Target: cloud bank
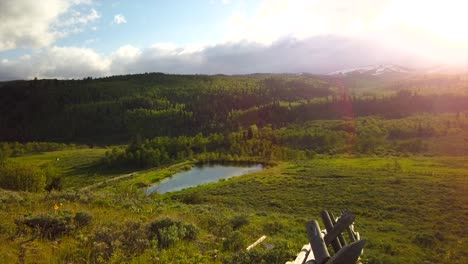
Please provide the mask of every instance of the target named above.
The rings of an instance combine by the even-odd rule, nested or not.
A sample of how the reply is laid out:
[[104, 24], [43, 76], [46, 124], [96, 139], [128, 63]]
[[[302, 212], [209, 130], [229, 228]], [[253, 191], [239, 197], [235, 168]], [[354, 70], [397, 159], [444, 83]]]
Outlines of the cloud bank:
[[15, 60], [4, 60], [0, 62], [0, 80], [28, 78], [81, 78], [89, 76], [95, 77], [133, 73], [152, 72], [160, 72], [186, 74], [243, 74], [259, 72], [284, 73], [306, 72], [319, 73], [325, 73], [357, 65], [364, 65], [389, 63], [416, 66], [426, 63], [427, 59], [411, 54], [406, 54], [400, 51], [369, 40], [337, 36], [317, 36], [304, 39], [284, 38], [267, 45], [254, 42], [243, 41], [227, 43], [203, 47], [180, 46], [168, 44], [158, 44], [148, 48], [140, 49], [131, 45], [124, 45], [108, 56], [102, 56], [91, 49], [74, 47], [56, 47], [46, 48], [32, 55]]
[[74, 6], [90, 4], [91, 0], [43, 0], [39, 1], [33, 0], [6, 0], [0, 2], [0, 52], [20, 48], [40, 48], [49, 45], [59, 38], [67, 35], [71, 33], [81, 31], [83, 26], [101, 17], [96, 10], [92, 9], [87, 13], [82, 13], [72, 9]]
[[[93, 5], [93, 0], [0, 0], [0, 52], [23, 48], [27, 49], [27, 55], [4, 57], [0, 54], [0, 80], [43, 78], [81, 78], [89, 76], [96, 77], [130, 73], [157, 72], [189, 74], [242, 74], [259, 72], [282, 73], [295, 73], [299, 72], [326, 73], [351, 67], [389, 63], [412, 67], [426, 67], [437, 64], [456, 64], [465, 66], [468, 60], [468, 32], [465, 26], [468, 19], [463, 13], [468, 4], [461, 0], [432, 1], [416, 0], [410, 2], [402, 0], [326, 0], [263, 0], [252, 15], [240, 10], [233, 10], [232, 15], [219, 23], [226, 35], [210, 44], [194, 45], [180, 45], [169, 43], [158, 43], [148, 47], [136, 47], [128, 43], [106, 54], [98, 53], [95, 49], [76, 46], [58, 46], [57, 40], [86, 29], [97, 30], [93, 23], [101, 18], [97, 5]], [[114, 25], [128, 23], [123, 15], [112, 12], [108, 17]], [[96, 39], [89, 39], [85, 41], [89, 47]], [[438, 14], [441, 19], [435, 20]]]

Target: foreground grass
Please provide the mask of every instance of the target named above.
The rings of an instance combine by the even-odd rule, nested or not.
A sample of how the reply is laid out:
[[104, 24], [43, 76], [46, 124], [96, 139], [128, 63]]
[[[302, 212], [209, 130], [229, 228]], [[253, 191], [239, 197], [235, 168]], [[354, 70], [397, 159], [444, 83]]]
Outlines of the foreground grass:
[[[141, 172], [130, 178], [111, 182], [88, 191], [66, 191], [49, 195], [0, 191], [0, 258], [7, 262], [42, 263], [130, 262], [141, 263], [167, 262], [178, 263], [246, 263], [257, 258], [268, 258], [271, 263], [283, 263], [293, 257], [307, 241], [304, 224], [311, 219], [318, 219], [321, 210], [349, 209], [357, 215], [356, 229], [369, 241], [364, 254], [364, 263], [420, 263], [436, 260], [441, 263], [465, 263], [468, 258], [468, 236], [464, 227], [468, 217], [468, 178], [467, 157], [411, 157], [405, 158], [341, 157], [337, 158], [324, 158], [280, 164], [263, 171], [178, 192], [161, 195], [144, 196], [144, 187], [189, 166], [191, 162], [179, 164], [158, 170]], [[144, 226], [155, 220], [167, 217], [196, 225], [201, 232], [195, 242], [180, 241], [165, 249], [133, 243], [135, 248], [129, 250], [125, 247], [129, 236], [111, 236], [112, 230], [126, 230], [132, 222]], [[58, 212], [69, 211], [74, 212], [85, 211], [94, 217], [90, 226], [57, 240], [35, 239], [30, 241], [32, 233], [18, 230], [14, 222], [27, 214], [36, 215], [46, 213], [54, 214], [54, 203], [63, 203]], [[97, 150], [82, 153], [82, 160], [63, 167], [66, 177], [76, 177], [76, 182], [69, 180], [69, 186], [82, 186], [88, 182], [96, 182], [92, 175], [77, 173], [77, 168], [84, 167], [98, 155]], [[111, 248], [102, 249], [107, 255], [101, 255], [97, 235], [105, 231], [111, 238]], [[269, 237], [252, 252], [247, 253], [243, 249], [264, 234]], [[54, 158], [57, 153], [41, 157], [23, 157], [23, 162], [39, 162], [43, 159]], [[59, 154], [66, 164], [66, 153]], [[99, 180], [110, 176], [96, 175]]]

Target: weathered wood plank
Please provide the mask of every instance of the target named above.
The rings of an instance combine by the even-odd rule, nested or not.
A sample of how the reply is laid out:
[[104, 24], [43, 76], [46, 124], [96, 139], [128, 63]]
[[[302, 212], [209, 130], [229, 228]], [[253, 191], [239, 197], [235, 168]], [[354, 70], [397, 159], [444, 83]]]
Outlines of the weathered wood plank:
[[366, 240], [360, 240], [349, 244], [344, 247], [336, 254], [329, 260], [325, 263], [328, 264], [355, 264], [359, 258], [366, 243]]
[[[346, 230], [351, 243], [356, 241], [360, 239], [358, 239], [356, 238], [355, 233], [351, 225], [347, 227]], [[343, 214], [346, 212], [343, 210], [341, 210], [341, 214]]]
[[[312, 250], [310, 250], [305, 262], [305, 264], [317, 264], [315, 260], [315, 258], [314, 254]], [[310, 244], [309, 245], [310, 247]]]
[[328, 250], [322, 237], [320, 227], [317, 221], [315, 220], [314, 220], [307, 223], [306, 226], [308, 237], [312, 249], [313, 255], [314, 253], [316, 263], [318, 264], [322, 264], [329, 260], [330, 256]]
[[[324, 237], [327, 237], [328, 233], [332, 232], [334, 227], [330, 218], [328, 211], [324, 210], [321, 212], [321, 216], [324, 223], [325, 227], [327, 231], [327, 235]], [[342, 247], [340, 241], [334, 237], [334, 239], [327, 243], [326, 239], [325, 241], [326, 245], [331, 244], [334, 251], [336, 254]]]
[[260, 243], [267, 238], [266, 237], [264, 234], [262, 237], [261, 237], [255, 242], [246, 248], [247, 252], [248, 251]]
[[338, 220], [335, 226], [329, 231], [327, 229], [327, 234], [325, 235], [324, 240], [327, 245], [329, 244], [336, 239], [339, 234], [344, 231], [347, 227], [353, 223], [355, 219], [355, 215], [351, 213], [348, 212], [343, 214], [342, 215]]
[[[346, 241], [341, 233], [338, 235], [338, 239], [340, 242], [342, 247], [343, 247], [347, 244]], [[333, 225], [334, 227], [336, 224], [335, 216], [334, 216], [333, 212], [328, 212], [329, 215]]]
[[297, 264], [303, 264], [305, 263], [307, 258], [311, 251], [311, 247], [310, 244], [307, 244], [306, 246], [305, 244], [297, 256], [294, 262], [292, 263]]

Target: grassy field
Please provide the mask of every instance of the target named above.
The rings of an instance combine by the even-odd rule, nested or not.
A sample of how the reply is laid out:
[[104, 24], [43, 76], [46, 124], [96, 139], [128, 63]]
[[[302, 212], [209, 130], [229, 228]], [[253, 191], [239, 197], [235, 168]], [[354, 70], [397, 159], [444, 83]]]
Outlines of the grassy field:
[[[304, 224], [311, 219], [319, 219], [321, 209], [327, 209], [336, 212], [340, 209], [350, 210], [357, 215], [356, 229], [368, 242], [364, 254], [364, 263], [422, 263], [426, 261], [444, 263], [465, 263], [468, 258], [468, 236], [464, 223], [468, 223], [468, 157], [326, 157], [279, 164], [263, 171], [178, 192], [159, 195], [145, 196], [143, 188], [191, 165], [190, 161], [158, 169], [138, 172], [117, 181], [110, 181], [95, 188], [83, 190], [85, 186], [120, 175], [120, 172], [105, 172], [96, 165], [106, 149], [84, 149], [80, 150], [54, 152], [15, 158], [18, 161], [39, 165], [55, 161], [65, 177], [66, 191], [50, 193], [25, 193], [0, 190], [0, 258], [6, 263], [123, 263], [255, 263], [259, 259], [266, 259], [266, 263], [283, 263], [294, 258], [296, 254], [307, 241]], [[33, 232], [17, 227], [14, 220], [41, 214], [57, 215], [69, 213], [85, 212], [92, 216], [92, 224], [57, 239], [35, 238]], [[148, 225], [156, 220], [167, 218], [196, 226], [199, 231], [197, 238], [191, 241], [179, 239], [169, 247], [161, 248], [147, 236]], [[263, 235], [267, 235], [266, 241], [249, 253], [244, 248]], [[58, 211], [53, 209], [54, 204], [60, 205]]]
[[59, 174], [64, 176], [63, 177], [65, 188], [77, 188], [86, 186], [116, 176], [125, 171], [113, 171], [106, 169], [99, 164], [104, 154], [109, 149], [101, 148], [79, 149], [58, 151], [41, 153], [42, 154], [23, 156], [12, 158], [13, 161], [30, 164], [40, 167], [49, 164], [53, 164], [54, 167], [58, 169]]

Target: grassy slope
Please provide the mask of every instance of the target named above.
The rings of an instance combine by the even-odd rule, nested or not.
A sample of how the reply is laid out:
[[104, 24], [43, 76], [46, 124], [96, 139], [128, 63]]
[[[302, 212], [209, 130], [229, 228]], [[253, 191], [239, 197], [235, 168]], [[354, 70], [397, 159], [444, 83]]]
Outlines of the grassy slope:
[[[466, 158], [407, 158], [396, 161], [377, 158], [343, 158], [315, 160], [295, 163], [277, 171], [243, 177], [224, 183], [222, 187], [194, 190], [206, 198], [209, 204], [213, 204], [217, 207], [229, 207], [236, 211], [246, 211], [252, 213], [278, 214], [288, 222], [284, 232], [293, 232], [283, 236], [306, 243], [303, 227], [304, 222], [312, 218], [318, 218], [320, 210], [342, 208], [351, 210], [358, 215], [357, 226], [363, 237], [369, 240], [366, 252], [367, 259], [374, 263], [417, 263], [441, 257], [444, 263], [455, 263], [466, 252], [467, 238], [462, 224], [467, 222], [467, 210], [468, 198], [466, 194], [468, 189]], [[425, 244], [425, 238], [431, 240]], [[417, 234], [423, 234], [417, 239]]]
[[12, 158], [13, 161], [32, 164], [36, 166], [42, 166], [51, 163], [58, 169], [60, 174], [64, 176], [64, 182], [65, 188], [78, 187], [82, 187], [105, 179], [119, 174], [119, 172], [106, 171], [98, 165], [104, 154], [109, 149], [101, 148], [94, 148], [92, 149], [82, 149], [68, 150], [49, 152], [34, 155], [30, 155]]
[[[264, 171], [171, 194], [145, 197], [137, 183], [151, 183], [183, 168], [188, 163], [172, 166], [164, 169], [139, 173], [129, 180], [111, 182], [105, 187], [77, 193], [69, 191], [52, 195], [19, 193], [0, 191], [0, 258], [16, 263], [20, 254], [29, 263], [56, 261], [58, 264], [71, 255], [76, 262], [85, 259], [92, 246], [83, 242], [83, 236], [91, 239], [95, 231], [108, 223], [118, 227], [128, 221], [140, 221], [144, 223], [167, 216], [196, 224], [202, 231], [197, 242], [189, 244], [182, 242], [170, 249], [159, 252], [147, 252], [138, 258], [143, 262], [151, 262], [155, 254], [160, 258], [170, 260], [172, 252], [180, 249], [187, 258], [202, 254], [199, 261], [214, 262], [213, 250], [219, 250], [217, 261], [229, 258], [232, 253], [222, 251], [222, 238], [230, 235], [232, 230], [224, 228], [232, 217], [241, 215], [249, 219], [249, 224], [239, 229], [249, 244], [265, 233], [268, 237], [265, 243], [280, 245], [286, 243], [292, 258], [307, 241], [304, 226], [305, 221], [318, 218], [321, 209], [349, 209], [357, 214], [356, 230], [369, 241], [365, 253], [366, 263], [420, 263], [426, 260], [439, 259], [441, 263], [463, 263], [468, 257], [467, 246], [468, 240], [463, 224], [467, 222], [468, 158], [458, 157], [445, 157], [379, 158], [363, 157], [359, 158], [331, 158], [283, 163]], [[63, 203], [61, 210], [90, 212], [95, 219], [92, 226], [73, 236], [54, 242], [38, 240], [21, 244], [30, 236], [16, 234], [14, 220], [26, 214], [53, 213], [53, 203]], [[94, 149], [47, 153], [20, 158], [16, 160], [40, 164], [60, 157], [60, 167], [67, 177], [67, 186], [79, 187], [110, 176], [92, 174], [84, 168], [93, 168], [92, 164], [106, 150]]]

